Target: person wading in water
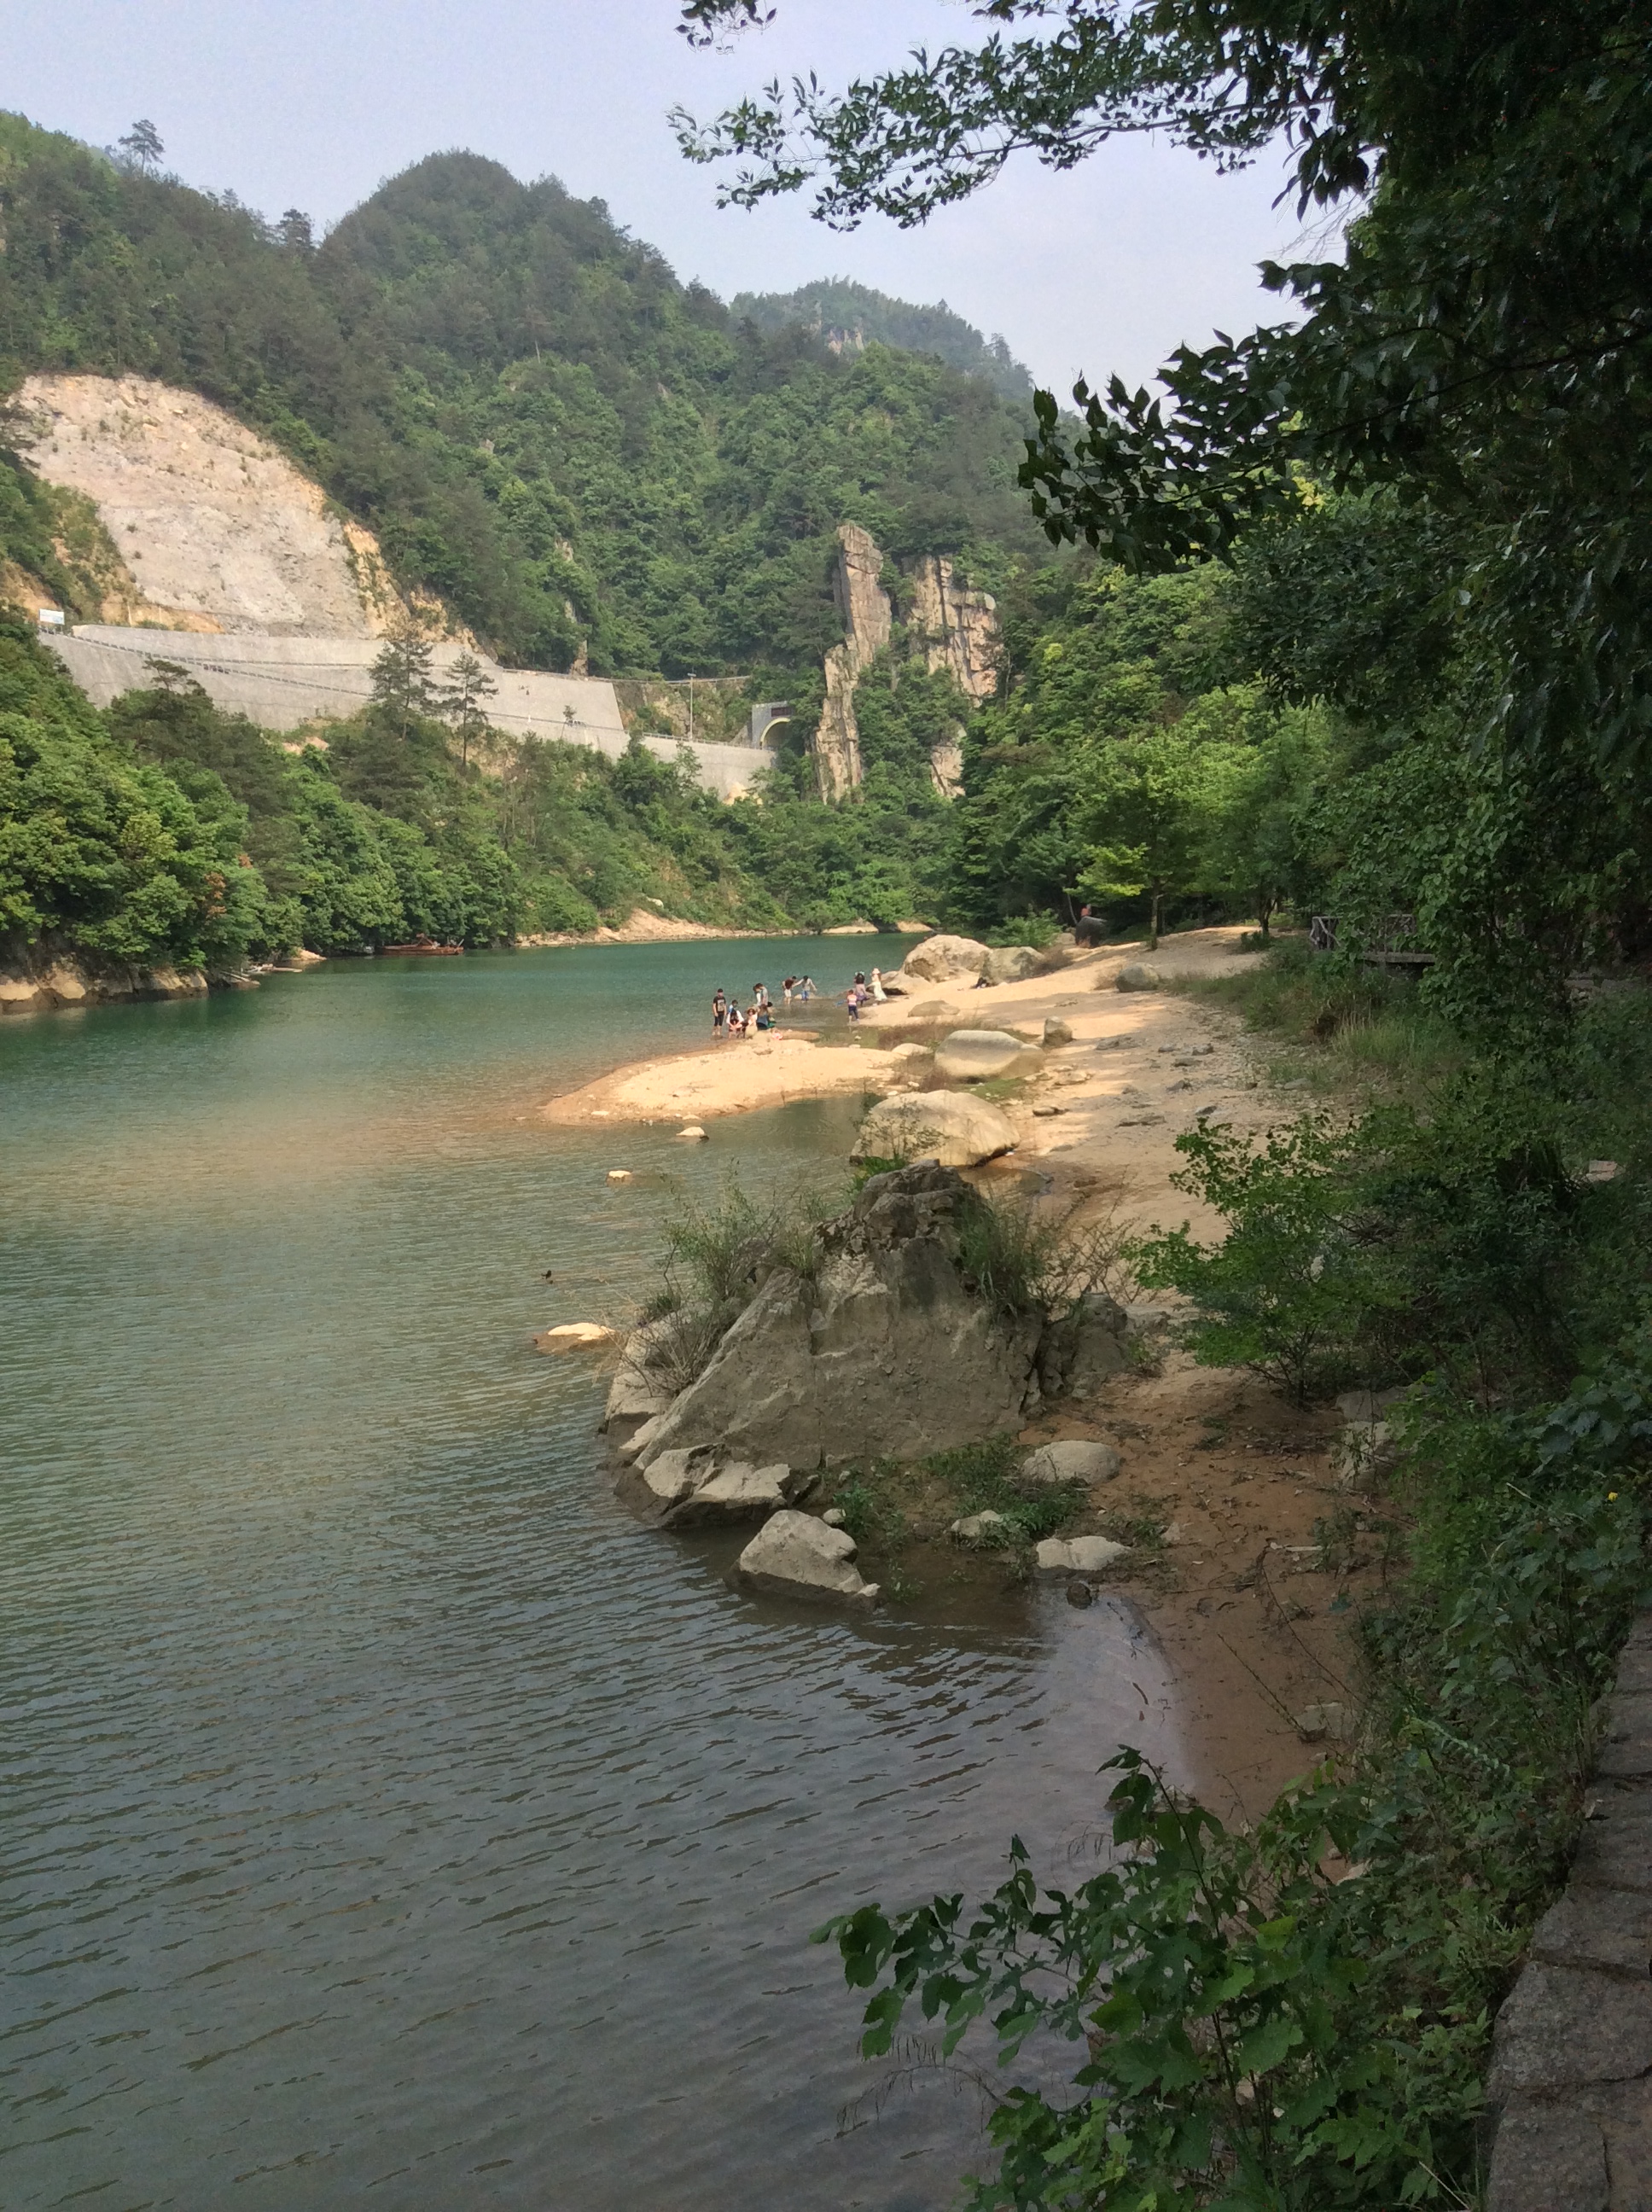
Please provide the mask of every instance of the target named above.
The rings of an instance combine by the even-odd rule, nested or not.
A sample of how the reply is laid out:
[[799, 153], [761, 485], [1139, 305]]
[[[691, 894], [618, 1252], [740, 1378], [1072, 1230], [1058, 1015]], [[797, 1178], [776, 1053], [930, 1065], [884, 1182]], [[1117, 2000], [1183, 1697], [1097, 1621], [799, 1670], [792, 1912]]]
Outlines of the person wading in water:
[[728, 1018], [728, 1006], [723, 991], [720, 987], [714, 993], [712, 1003], [712, 1021], [714, 1041], [724, 1040]]

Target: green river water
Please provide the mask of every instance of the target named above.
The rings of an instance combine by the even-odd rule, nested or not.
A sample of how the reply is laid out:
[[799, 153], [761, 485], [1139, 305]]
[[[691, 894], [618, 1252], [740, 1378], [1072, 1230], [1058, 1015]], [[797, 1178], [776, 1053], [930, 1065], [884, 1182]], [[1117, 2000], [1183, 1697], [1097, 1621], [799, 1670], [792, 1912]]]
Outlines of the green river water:
[[[732, 1540], [677, 1540], [638, 1528], [611, 1499], [593, 1366], [538, 1355], [529, 1333], [645, 1295], [672, 1188], [793, 1181], [847, 1149], [853, 1103], [803, 1104], [721, 1123], [692, 1151], [660, 1129], [552, 1131], [533, 1109], [618, 1061], [701, 1042], [710, 989], [784, 972], [799, 950], [784, 942], [558, 950], [440, 961], [341, 963], [228, 997], [15, 1020], [0, 1028], [0, 2205], [21, 2208], [536, 2207], [579, 2212], [941, 2208], [978, 2150], [979, 2100], [951, 2078], [925, 2075], [869, 2118], [845, 2110], [878, 2082], [853, 2057], [858, 2008], [808, 1929], [837, 1908], [994, 1881], [1012, 1831], [1055, 1873], [1095, 1836], [1100, 1761], [1126, 1736], [1175, 1757], [1163, 1665], [1122, 1607], [1007, 1595], [851, 1621], [750, 1601], [725, 1582]], [[829, 988], [865, 955], [810, 945]]]

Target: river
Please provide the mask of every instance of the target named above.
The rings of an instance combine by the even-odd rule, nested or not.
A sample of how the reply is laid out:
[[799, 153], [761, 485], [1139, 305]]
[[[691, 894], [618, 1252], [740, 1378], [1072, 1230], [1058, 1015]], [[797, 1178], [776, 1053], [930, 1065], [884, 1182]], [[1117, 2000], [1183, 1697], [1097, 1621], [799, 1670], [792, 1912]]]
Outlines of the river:
[[[556, 1320], [618, 1314], [647, 1288], [674, 1189], [710, 1194], [725, 1174], [784, 1187], [847, 1149], [853, 1109], [833, 1101], [717, 1124], [710, 1145], [681, 1147], [665, 1128], [553, 1132], [534, 1109], [623, 1060], [702, 1042], [702, 1001], [801, 957], [785, 941], [554, 950], [450, 960], [338, 963], [246, 993], [0, 1024], [0, 1751], [1, 2201], [6, 2207], [337, 2207], [689, 2212], [941, 2208], [976, 2154], [978, 2100], [955, 2077], [921, 2073], [854, 2126], [844, 2109], [879, 2084], [853, 2055], [858, 2007], [808, 1930], [835, 1910], [996, 1881], [1011, 1832], [1069, 1880], [1101, 1817], [1096, 1767], [1122, 1737], [1175, 1754], [1162, 1663], [1120, 1605], [962, 1595], [853, 1621], [752, 1602], [723, 1579], [733, 1544], [641, 1532], [613, 1504], [597, 1429], [604, 1385], [590, 1364], [538, 1355], [529, 1334]], [[866, 955], [852, 941], [807, 949], [829, 988]]]

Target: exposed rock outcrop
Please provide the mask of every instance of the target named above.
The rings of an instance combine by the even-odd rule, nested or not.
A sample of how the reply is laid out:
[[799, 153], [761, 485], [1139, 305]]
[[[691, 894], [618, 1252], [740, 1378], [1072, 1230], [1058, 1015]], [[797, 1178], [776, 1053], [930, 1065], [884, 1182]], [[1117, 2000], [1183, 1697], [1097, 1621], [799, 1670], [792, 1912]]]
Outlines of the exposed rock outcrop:
[[967, 1285], [959, 1263], [956, 1215], [967, 1194], [957, 1173], [938, 1166], [916, 1166], [872, 1177], [845, 1214], [817, 1230], [810, 1274], [780, 1269], [770, 1275], [718, 1344], [704, 1370], [642, 1433], [635, 1462], [645, 1474], [667, 1452], [710, 1448], [759, 1466], [783, 1461], [797, 1470], [885, 1453], [908, 1458], [1019, 1428], [1042, 1401], [1037, 1355], [1045, 1325], [1036, 1316], [1005, 1318]]
[[39, 475], [91, 501], [122, 564], [109, 578], [102, 617], [107, 622], [206, 632], [256, 630], [311, 635], [378, 636], [406, 617], [370, 532], [337, 517], [322, 491], [270, 443], [207, 399], [148, 378], [56, 374], [30, 376], [17, 395], [21, 448]]
[[839, 801], [861, 782], [861, 768], [853, 695], [861, 675], [890, 643], [892, 604], [881, 585], [882, 556], [871, 534], [857, 525], [845, 523], [836, 532], [840, 549], [835, 579], [835, 597], [846, 634], [844, 641], [826, 653], [824, 666], [826, 696], [813, 747], [821, 795], [829, 802]]
[[[36, 1012], [131, 1000], [159, 1000], [204, 994], [210, 988], [208, 976], [201, 971], [166, 966], [143, 968], [112, 964], [96, 968], [72, 957], [57, 956], [43, 949], [0, 970], [0, 1014]], [[216, 980], [222, 984], [234, 984], [252, 980], [227, 974]]]
[[[859, 784], [862, 769], [853, 695], [861, 677], [894, 638], [892, 605], [881, 580], [885, 563], [871, 534], [856, 524], [840, 525], [835, 593], [845, 630], [844, 643], [829, 649], [824, 665], [826, 696], [814, 742], [817, 780], [823, 797], [835, 803]], [[967, 698], [985, 699], [997, 689], [1000, 633], [994, 599], [960, 582], [949, 556], [920, 556], [907, 570], [907, 638], [930, 672], [949, 672]], [[962, 787], [962, 727], [940, 737], [931, 751], [931, 775], [938, 791], [955, 797]]]
[[978, 701], [993, 696], [997, 687], [1001, 644], [995, 599], [989, 594], [959, 583], [950, 556], [930, 555], [919, 557], [909, 568], [908, 631], [923, 650], [930, 671], [947, 670], [967, 696]]

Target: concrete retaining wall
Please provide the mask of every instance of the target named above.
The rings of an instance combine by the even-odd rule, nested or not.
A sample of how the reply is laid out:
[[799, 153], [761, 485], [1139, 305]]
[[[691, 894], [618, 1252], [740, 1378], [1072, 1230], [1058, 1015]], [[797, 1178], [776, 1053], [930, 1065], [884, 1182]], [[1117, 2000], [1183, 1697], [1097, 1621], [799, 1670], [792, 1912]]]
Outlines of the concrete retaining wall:
[[1608, 1701], [1591, 1802], [1566, 1893], [1538, 1925], [1527, 1966], [1498, 2018], [1489, 2090], [1497, 2118], [1485, 2212], [1652, 2212], [1652, 1613], [1642, 1613], [1625, 1646], [1614, 1692]]
[[[357, 711], [371, 696], [371, 670], [384, 641], [375, 638], [292, 636], [258, 633], [210, 634], [82, 624], [70, 632], [44, 636], [78, 684], [100, 706], [149, 680], [146, 662], [155, 657], [187, 667], [220, 708], [245, 714], [265, 729], [290, 732], [319, 718], [343, 718]], [[488, 703], [489, 721], [505, 735], [589, 745], [611, 759], [622, 756], [629, 744], [613, 685], [604, 679], [506, 669], [480, 656], [498, 689]], [[775, 756], [768, 748], [695, 742], [691, 747], [703, 781], [725, 799], [749, 789], [758, 771], [771, 765]], [[659, 758], [676, 762], [680, 746], [674, 738], [645, 737], [644, 743]], [[440, 677], [465, 647], [447, 643], [433, 647], [433, 665]]]

